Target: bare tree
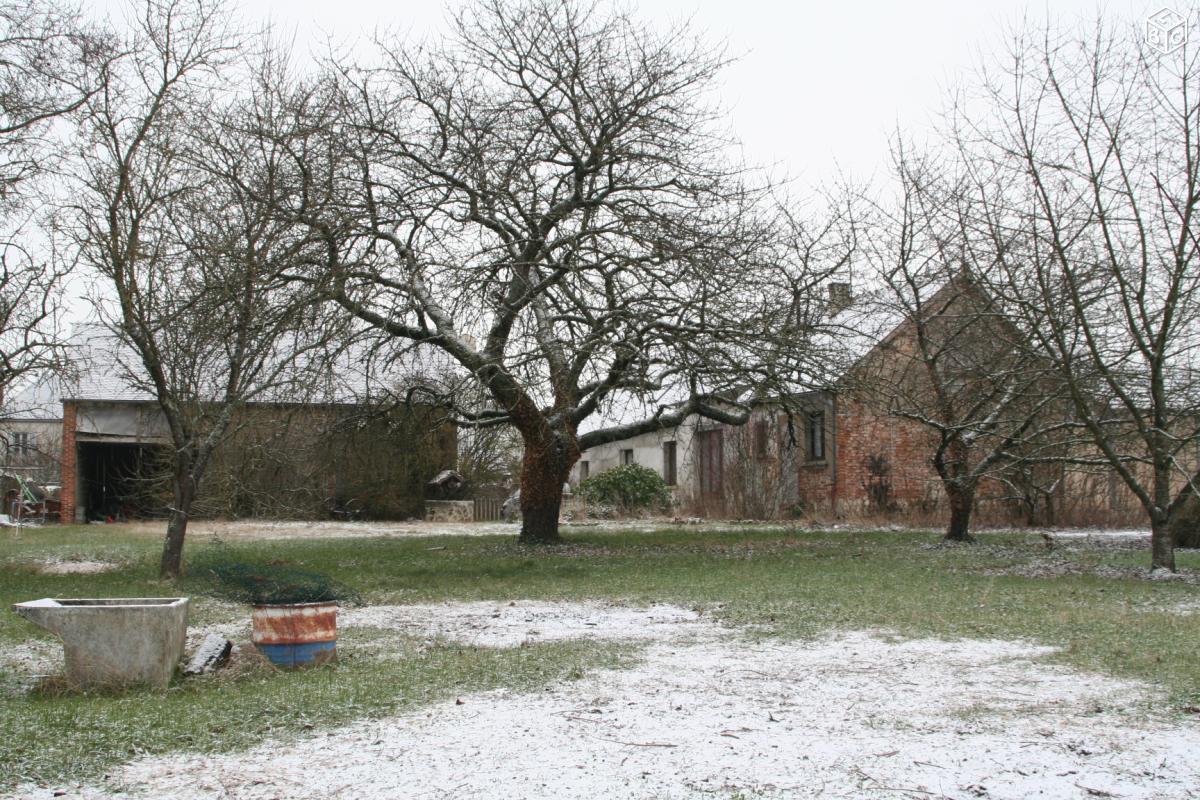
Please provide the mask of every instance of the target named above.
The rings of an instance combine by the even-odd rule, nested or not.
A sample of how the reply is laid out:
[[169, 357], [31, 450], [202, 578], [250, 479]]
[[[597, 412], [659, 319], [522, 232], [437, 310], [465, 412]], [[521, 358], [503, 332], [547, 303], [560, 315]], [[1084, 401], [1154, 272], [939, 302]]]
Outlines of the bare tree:
[[851, 323], [872, 338], [872, 351], [849, 373], [848, 384], [887, 412], [927, 430], [932, 448], [931, 464], [941, 481], [950, 509], [946, 540], [970, 541], [970, 519], [981, 483], [990, 477], [998, 480], [1045, 431], [1058, 427], [1059, 387], [1044, 357], [1023, 340], [1024, 332], [1008, 320], [1005, 307], [986, 288], [1003, 252], [992, 246], [996, 241], [980, 234], [973, 223], [975, 211], [969, 185], [944, 160], [916, 154], [898, 138], [892, 154], [895, 196], [866, 202], [872, 219], [861, 237], [866, 286]]
[[70, 262], [56, 254], [43, 226], [39, 208], [28, 202], [38, 187], [37, 179], [51, 171], [66, 148], [60, 122], [73, 116], [99, 89], [116, 52], [109, 34], [85, 22], [76, 7], [42, 0], [0, 1], [0, 396], [21, 375], [59, 367], [62, 348], [58, 340], [58, 314], [61, 282]]
[[[750, 408], [726, 393], [787, 374], [792, 353], [804, 351], [805, 326], [793, 323], [785, 347], [778, 321], [804, 305], [817, 279], [799, 267], [790, 275], [795, 297], [780, 289], [789, 234], [776, 213], [764, 213], [767, 191], [736, 163], [707, 98], [725, 58], [682, 28], [658, 35], [625, 14], [586, 2], [483, 0], [458, 15], [448, 39], [418, 49], [382, 41], [377, 66], [334, 68], [324, 85], [293, 93], [293, 114], [263, 131], [295, 154], [294, 191], [279, 210], [326, 242], [307, 278], [350, 314], [386, 335], [445, 352], [488, 390], [486, 406], [456, 409], [465, 425], [511, 424], [524, 441], [521, 486], [522, 542], [556, 541], [562, 486], [581, 449], [678, 424], [692, 413], [736, 425], [747, 421]], [[621, 422], [587, 430], [584, 422], [602, 414]]]
[[999, 244], [991, 248], [1002, 255], [1003, 274], [993, 285], [1039, 352], [1048, 358], [1068, 388], [1077, 425], [1090, 436], [1092, 454], [1077, 453], [1077, 460], [1103, 463], [1115, 471], [1144, 509], [1152, 530], [1152, 568], [1175, 569], [1168, 523], [1197, 483], [1195, 453], [1200, 417], [1200, 267], [1197, 213], [1200, 203], [1200, 62], [1193, 46], [1162, 55], [1144, 44], [1139, 31], [1099, 25], [1083, 33], [1037, 30], [1017, 35], [1003, 67], [983, 77], [980, 94], [961, 107], [954, 133], [977, 188], [980, 230]]
[[88, 105], [79, 199], [74, 211], [84, 261], [105, 279], [94, 302], [98, 312], [133, 355], [123, 367], [130, 382], [156, 396], [169, 432], [173, 497], [161, 563], [163, 576], [180, 575], [184, 539], [192, 504], [214, 451], [227, 436], [237, 411], [252, 400], [277, 400], [303, 382], [302, 377], [322, 361], [312, 356], [325, 340], [302, 286], [282, 277], [305, 243], [295, 240], [292, 227], [277, 223], [257, 197], [271, 194], [273, 154], [238, 136], [223, 117], [247, 114], [238, 98], [221, 102], [226, 86], [248, 85], [250, 75], [237, 69], [232, 54], [251, 43], [237, 33], [226, 7], [203, 0], [145, 0], [129, 50], [133, 55]]
[[79, 110], [85, 102], [99, 91], [117, 51], [109, 34], [84, 20], [76, 6], [51, 0], [3, 0], [0, 4], [0, 202], [10, 206], [20, 183], [44, 171], [62, 151], [61, 138], [55, 135], [54, 122]]

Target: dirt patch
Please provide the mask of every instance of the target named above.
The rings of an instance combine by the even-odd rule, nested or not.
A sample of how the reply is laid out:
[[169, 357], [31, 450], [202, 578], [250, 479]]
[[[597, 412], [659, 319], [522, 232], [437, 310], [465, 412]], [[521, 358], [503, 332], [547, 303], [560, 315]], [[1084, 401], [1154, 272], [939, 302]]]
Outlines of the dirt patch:
[[[1146, 716], [1146, 704], [1157, 698], [1150, 687], [1047, 665], [1039, 660], [1052, 649], [1006, 641], [899, 641], [881, 632], [847, 632], [812, 642], [747, 641], [685, 609], [663, 606], [637, 609], [605, 604], [572, 604], [558, 621], [547, 616], [551, 604], [522, 602], [511, 605], [482, 603], [370, 608], [347, 611], [343, 624], [389, 628], [493, 645], [516, 644], [534, 637], [625, 636], [639, 631], [652, 640], [635, 669], [602, 671], [530, 694], [499, 691], [470, 695], [399, 717], [355, 724], [288, 744], [269, 743], [248, 752], [223, 755], [181, 755], [137, 760], [111, 773], [111, 787], [76, 787], [69, 796], [98, 799], [112, 796], [251, 799], [356, 797], [557, 798], [856, 797], [1183, 797], [1200, 782], [1200, 729], [1173, 720]], [[17, 797], [51, 798], [55, 788], [22, 787]]]

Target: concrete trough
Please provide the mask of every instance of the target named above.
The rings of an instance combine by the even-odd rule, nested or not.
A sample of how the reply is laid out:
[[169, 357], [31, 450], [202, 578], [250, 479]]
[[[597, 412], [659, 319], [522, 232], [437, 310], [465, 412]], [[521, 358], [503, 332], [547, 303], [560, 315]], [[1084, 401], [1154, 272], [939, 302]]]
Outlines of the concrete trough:
[[63, 642], [68, 685], [76, 689], [117, 688], [137, 686], [166, 689], [185, 647], [189, 600], [185, 597], [164, 598], [104, 598], [66, 599], [50, 598], [15, 604], [14, 611], [31, 622], [56, 634]]

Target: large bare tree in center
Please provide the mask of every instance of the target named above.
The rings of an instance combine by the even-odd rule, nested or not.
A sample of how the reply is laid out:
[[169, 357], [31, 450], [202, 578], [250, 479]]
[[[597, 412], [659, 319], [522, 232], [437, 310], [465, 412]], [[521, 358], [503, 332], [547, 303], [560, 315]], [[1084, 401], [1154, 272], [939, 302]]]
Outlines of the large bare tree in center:
[[[804, 310], [819, 272], [806, 264], [780, 216], [763, 211], [767, 192], [734, 160], [708, 96], [725, 59], [681, 28], [659, 35], [623, 14], [575, 0], [487, 1], [458, 16], [447, 39], [419, 50], [383, 41], [374, 67], [332, 68], [325, 84], [294, 93], [291, 120], [263, 121], [264, 134], [286, 140], [295, 157], [295, 191], [279, 203], [280, 212], [307, 226], [325, 245], [307, 276], [348, 312], [392, 338], [445, 351], [487, 389], [487, 407], [457, 409], [464, 424], [513, 424], [525, 443], [521, 484], [522, 542], [556, 541], [562, 486], [581, 449], [677, 424], [690, 413], [737, 424], [748, 419], [748, 408], [728, 401], [731, 389], [759, 386], [788, 372], [789, 353], [802, 352]], [[595, 415], [612, 423], [587, 429], [584, 422]], [[802, 251], [815, 264], [813, 240]]]

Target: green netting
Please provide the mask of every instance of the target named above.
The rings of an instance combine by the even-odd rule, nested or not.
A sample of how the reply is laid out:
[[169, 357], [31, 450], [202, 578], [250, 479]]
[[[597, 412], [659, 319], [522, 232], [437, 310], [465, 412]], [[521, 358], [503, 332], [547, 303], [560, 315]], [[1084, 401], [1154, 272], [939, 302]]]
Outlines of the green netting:
[[361, 605], [361, 598], [353, 589], [325, 574], [272, 564], [225, 563], [207, 565], [206, 569], [216, 580], [212, 593], [226, 599], [254, 605], [277, 605], [335, 601], [345, 605]]

